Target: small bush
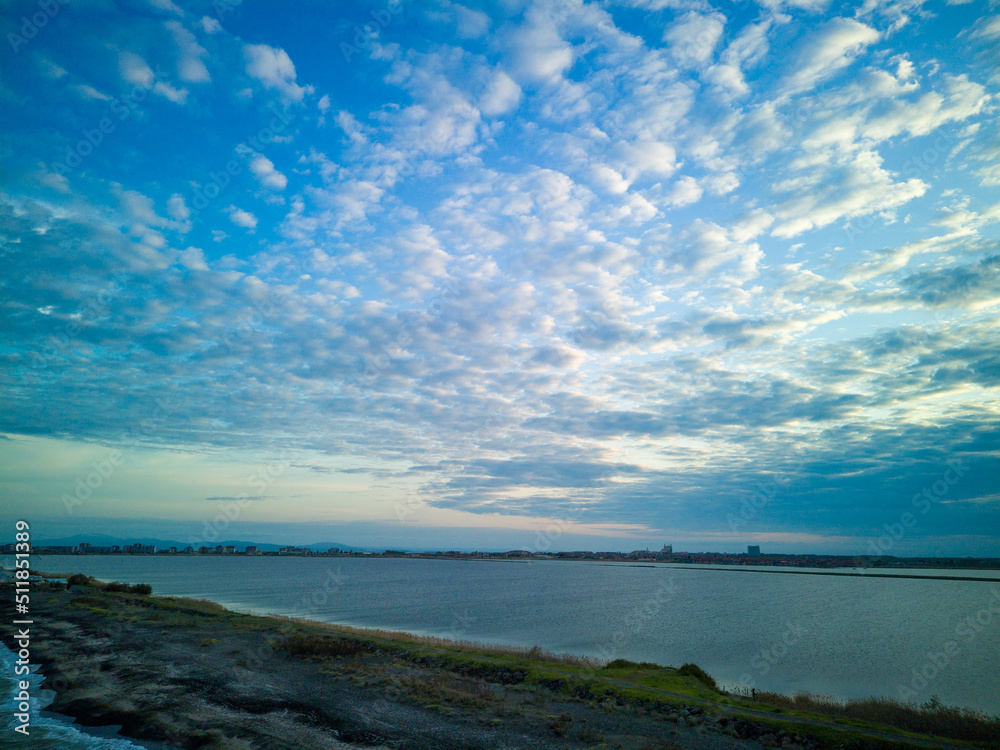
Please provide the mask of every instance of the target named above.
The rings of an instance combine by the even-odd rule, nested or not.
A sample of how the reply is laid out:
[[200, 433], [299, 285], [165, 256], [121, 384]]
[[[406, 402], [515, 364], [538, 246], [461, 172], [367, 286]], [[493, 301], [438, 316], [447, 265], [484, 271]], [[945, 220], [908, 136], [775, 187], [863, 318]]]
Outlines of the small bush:
[[645, 662], [638, 663], [623, 659], [616, 659], [601, 667], [608, 670], [615, 669], [650, 670], [658, 670], [664, 667], [653, 663]]
[[132, 584], [128, 584], [120, 582], [103, 583], [92, 577], [80, 573], [76, 573], [69, 576], [66, 581], [66, 586], [84, 586], [97, 589], [108, 592], [136, 594], [136, 595], [149, 596], [152, 592], [152, 586], [146, 583]]
[[679, 675], [693, 677], [714, 691], [718, 691], [717, 682], [700, 667], [694, 664], [689, 663], [681, 666], [678, 670]]
[[333, 657], [356, 656], [369, 650], [364, 644], [356, 640], [326, 636], [319, 636], [296, 633], [286, 638], [281, 645], [289, 654], [302, 657]]
[[146, 596], [150, 595], [153, 591], [151, 585], [143, 583], [137, 584], [130, 584], [119, 582], [112, 582], [99, 586], [105, 591], [119, 593], [127, 593]]

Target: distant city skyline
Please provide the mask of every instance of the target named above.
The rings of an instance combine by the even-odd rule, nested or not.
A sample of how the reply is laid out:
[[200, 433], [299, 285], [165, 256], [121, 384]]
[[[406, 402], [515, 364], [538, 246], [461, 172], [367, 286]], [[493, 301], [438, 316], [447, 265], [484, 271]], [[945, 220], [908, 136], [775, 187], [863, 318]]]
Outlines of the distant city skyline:
[[42, 27], [26, 26], [38, 8], [18, 0], [0, 21], [4, 127], [0, 176], [1, 354], [0, 525], [26, 517], [39, 538], [101, 533], [191, 539], [247, 538], [301, 545], [330, 537], [366, 547], [525, 549], [761, 549], [861, 555], [1000, 555], [1000, 62], [998, 5], [954, 0], [760, 0], [742, 3], [554, 0], [502, 3], [316, 2], [61, 4]]

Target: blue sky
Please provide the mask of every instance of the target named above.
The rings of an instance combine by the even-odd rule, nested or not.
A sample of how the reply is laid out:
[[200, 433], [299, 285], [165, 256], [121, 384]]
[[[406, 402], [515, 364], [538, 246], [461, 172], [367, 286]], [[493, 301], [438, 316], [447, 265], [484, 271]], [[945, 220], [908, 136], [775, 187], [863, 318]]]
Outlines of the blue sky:
[[746, 544], [802, 552], [1000, 555], [1000, 244], [1000, 3], [919, 0], [704, 2], [697, 0], [505, 2], [84, 2], [7, 2], [0, 27], [0, 228], [3, 403], [0, 448], [5, 521], [27, 516], [41, 535], [148, 532], [160, 536], [427, 547], [634, 549], [668, 543], [694, 550], [739, 550]]

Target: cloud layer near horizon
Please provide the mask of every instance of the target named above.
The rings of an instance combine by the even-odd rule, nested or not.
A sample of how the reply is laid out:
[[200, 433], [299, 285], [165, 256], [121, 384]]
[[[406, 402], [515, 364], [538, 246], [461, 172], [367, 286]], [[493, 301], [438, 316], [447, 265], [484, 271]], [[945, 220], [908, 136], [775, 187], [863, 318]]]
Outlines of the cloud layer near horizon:
[[[277, 444], [312, 456], [311, 513], [325, 523], [361, 513], [334, 478], [347, 465], [391, 504], [416, 494], [430, 511], [564, 520], [675, 538], [724, 532], [860, 539], [877, 536], [957, 462], [963, 472], [910, 533], [933, 549], [997, 550], [1000, 515], [1000, 344], [996, 317], [1000, 296], [997, 5], [895, 0], [841, 3], [557, 2], [493, 5], [357, 3], [330, 8], [303, 0], [277, 11], [226, 3], [116, 8], [73, 2], [29, 35], [14, 12], [3, 21], [5, 134], [0, 182], [4, 407], [0, 428], [9, 435], [235, 456], [264, 455]], [[293, 499], [272, 488], [253, 504], [279, 514]], [[119, 516], [171, 515], [134, 499]]]

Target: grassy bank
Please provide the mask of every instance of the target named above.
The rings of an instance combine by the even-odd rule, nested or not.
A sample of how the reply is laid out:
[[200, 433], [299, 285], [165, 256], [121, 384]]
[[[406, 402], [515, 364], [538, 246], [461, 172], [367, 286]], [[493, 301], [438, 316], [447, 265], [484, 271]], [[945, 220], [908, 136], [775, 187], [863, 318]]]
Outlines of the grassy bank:
[[[882, 698], [842, 703], [806, 695], [791, 697], [759, 692], [753, 697], [721, 691], [709, 675], [692, 663], [677, 668], [619, 660], [608, 663], [531, 648], [516, 648], [442, 639], [392, 631], [361, 629], [277, 616], [256, 616], [232, 612], [210, 601], [148, 596], [148, 587], [101, 583], [76, 575], [66, 592], [53, 583], [51, 612], [64, 611], [80, 623], [133, 636], [139, 630], [194, 651], [193, 660], [213, 658], [216, 671], [230, 667], [241, 674], [259, 674], [288, 663], [292, 672], [413, 707], [443, 720], [486, 727], [514, 726], [561, 744], [552, 747], [645, 747], [622, 739], [637, 735], [659, 737], [649, 748], [694, 747], [690, 742], [704, 735], [748, 739], [760, 747], [864, 749], [930, 747], [994, 747], [1000, 732], [1000, 719], [938, 705], [910, 706]], [[180, 747], [237, 747], [233, 745], [187, 742], [192, 730], [177, 730]], [[257, 699], [251, 694], [230, 702], [232, 707], [252, 705]], [[97, 668], [110, 669], [107, 660]]]

